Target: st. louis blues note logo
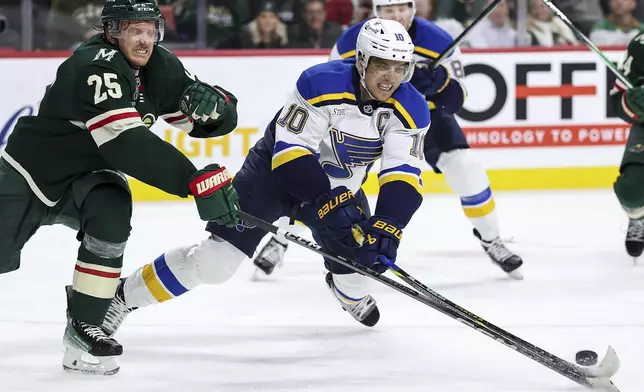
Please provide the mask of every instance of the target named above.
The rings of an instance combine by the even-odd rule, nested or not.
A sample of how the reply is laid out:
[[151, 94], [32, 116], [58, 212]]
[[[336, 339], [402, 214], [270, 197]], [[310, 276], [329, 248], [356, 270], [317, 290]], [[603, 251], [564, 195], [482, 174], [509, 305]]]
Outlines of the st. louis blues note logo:
[[333, 152], [336, 158], [336, 162], [328, 161], [322, 162], [322, 167], [328, 175], [334, 178], [351, 178], [353, 174], [351, 168], [359, 166], [365, 166], [373, 163], [382, 155], [383, 147], [381, 138], [365, 138], [343, 132], [333, 128], [331, 130], [331, 136]]

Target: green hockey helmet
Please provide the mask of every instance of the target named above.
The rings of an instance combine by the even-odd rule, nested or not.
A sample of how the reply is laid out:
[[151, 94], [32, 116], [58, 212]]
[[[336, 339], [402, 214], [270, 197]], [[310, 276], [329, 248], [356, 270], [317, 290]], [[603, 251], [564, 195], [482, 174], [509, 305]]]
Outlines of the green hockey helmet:
[[151, 21], [155, 22], [157, 29], [157, 42], [162, 41], [164, 36], [164, 21], [161, 15], [161, 11], [154, 0], [106, 0], [104, 6], [101, 16], [101, 21], [103, 26], [112, 38], [120, 38], [120, 32], [121, 22], [136, 21]]

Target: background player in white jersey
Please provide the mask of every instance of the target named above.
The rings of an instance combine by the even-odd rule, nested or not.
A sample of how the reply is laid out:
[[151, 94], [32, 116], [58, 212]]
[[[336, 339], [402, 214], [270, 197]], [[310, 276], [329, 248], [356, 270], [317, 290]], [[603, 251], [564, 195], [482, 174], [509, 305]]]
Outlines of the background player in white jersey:
[[[430, 112], [422, 95], [407, 82], [414, 72], [412, 40], [405, 28], [396, 21], [373, 19], [362, 26], [358, 39], [356, 59], [321, 64], [305, 70], [301, 75], [291, 96], [269, 125], [263, 138], [253, 147], [233, 181], [243, 211], [270, 222], [287, 215], [297, 206], [296, 218], [310, 228], [316, 241], [330, 252], [351, 258], [381, 273], [388, 268], [381, 262], [383, 257], [395, 262], [402, 231], [422, 202], [421, 188], [422, 142], [430, 124]], [[211, 222], [206, 228], [212, 235], [200, 244], [171, 250], [137, 271], [120, 284], [102, 327], [109, 333], [113, 333], [130, 309], [166, 301], [182, 294], [202, 284], [218, 284], [227, 281], [246, 257], [252, 257], [265, 232], [244, 222], [234, 229]], [[325, 260], [327, 286], [342, 307], [363, 325], [373, 326], [379, 321], [379, 312], [374, 300], [368, 293], [367, 278], [329, 260]], [[379, 172], [380, 190], [374, 216], [370, 216], [369, 207], [355, 197], [370, 166], [379, 158], [382, 164]], [[362, 247], [357, 247], [353, 228], [357, 223], [367, 239]]]
[[[415, 4], [413, 0], [373, 0], [374, 14], [378, 17], [397, 21], [406, 27], [415, 45], [414, 52], [417, 62], [411, 84], [424, 95], [431, 110], [432, 124], [424, 145], [425, 160], [438, 172], [442, 172], [447, 182], [459, 196], [465, 214], [474, 226], [474, 232], [490, 259], [513, 278], [523, 279], [519, 268], [523, 262], [521, 258], [509, 250], [501, 240], [497, 215], [488, 177], [484, 168], [472, 153], [463, 131], [457, 122], [454, 115], [462, 106], [466, 97], [466, 91], [460, 80], [464, 75], [464, 68], [459, 59], [460, 49], [456, 49], [440, 66], [433, 70], [431, 64], [453, 41], [449, 34], [430, 21], [415, 17]], [[287, 247], [285, 239], [273, 236], [255, 259], [255, 265], [267, 274], [272, 273], [274, 266], [281, 264]], [[331, 51], [330, 61], [352, 57], [355, 53], [357, 36], [364, 22], [347, 28]], [[279, 224], [284, 228], [289, 219], [283, 217]]]

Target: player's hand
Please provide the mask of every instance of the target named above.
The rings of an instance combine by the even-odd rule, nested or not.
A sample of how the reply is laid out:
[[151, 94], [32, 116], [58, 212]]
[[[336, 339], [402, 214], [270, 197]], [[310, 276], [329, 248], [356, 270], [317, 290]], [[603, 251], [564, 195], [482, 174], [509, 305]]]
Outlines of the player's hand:
[[239, 207], [237, 194], [232, 184], [232, 179], [227, 169], [216, 164], [210, 164], [203, 169], [198, 171], [191, 176], [189, 186], [196, 203], [199, 214], [202, 220], [207, 221], [212, 221], [222, 226], [233, 227], [237, 225]]
[[202, 124], [212, 122], [219, 120], [223, 113], [225, 105], [229, 102], [229, 98], [223, 90], [206, 84], [201, 82], [196, 82], [185, 90], [181, 97], [180, 104], [180, 109], [182, 113], [196, 122]]
[[316, 201], [316, 207], [319, 219], [326, 228], [326, 232], [327, 236], [349, 247], [357, 247], [358, 245], [352, 234], [353, 226], [365, 221], [365, 216], [354, 195], [350, 190], [343, 186], [339, 186], [324, 194], [318, 197]]
[[633, 88], [626, 91], [625, 94], [623, 103], [624, 109], [628, 115], [629, 111], [639, 118], [639, 121], [644, 121], [644, 86], [637, 86]]
[[402, 227], [393, 219], [376, 215], [368, 219], [364, 224], [360, 225], [364, 236], [362, 239], [355, 239], [363, 244], [359, 251], [358, 262], [380, 273], [384, 273], [387, 269], [387, 262], [395, 263], [397, 255], [397, 251], [402, 235]]
[[426, 96], [433, 96], [441, 92], [446, 87], [450, 80], [450, 76], [448, 71], [444, 66], [440, 65], [434, 69], [432, 67], [432, 63], [427, 61], [421, 61], [416, 63], [416, 66], [411, 81], [412, 85], [422, 94]]

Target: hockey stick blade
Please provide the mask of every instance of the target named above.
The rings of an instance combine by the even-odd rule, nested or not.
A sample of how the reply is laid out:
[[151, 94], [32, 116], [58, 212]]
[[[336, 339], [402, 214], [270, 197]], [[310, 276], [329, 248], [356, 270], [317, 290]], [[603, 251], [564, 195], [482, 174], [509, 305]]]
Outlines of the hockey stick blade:
[[616, 374], [620, 367], [620, 360], [612, 346], [609, 346], [603, 359], [598, 364], [591, 366], [585, 366], [575, 365], [580, 373], [589, 378], [609, 378]]
[[[620, 361], [614, 361], [617, 357], [612, 348], [607, 356], [602, 362], [606, 366], [589, 367], [583, 370], [578, 366], [555, 356], [499, 328], [434, 292], [393, 264], [394, 268], [390, 269], [393, 273], [404, 280], [415, 289], [403, 285], [354, 261], [340, 256], [327, 253], [321, 246], [244, 212], [239, 210], [239, 217], [250, 224], [270, 233], [282, 235], [289, 241], [309, 249], [325, 257], [396, 290], [485, 335], [585, 387], [592, 388], [601, 385], [611, 384], [608, 378], [601, 378], [604, 374], [609, 375], [612, 368], [616, 372]], [[402, 278], [401, 275], [407, 275], [409, 278]], [[618, 392], [616, 388], [609, 392]]]
[[620, 365], [620, 361], [612, 346], [609, 346], [606, 354], [599, 364], [591, 366], [577, 366], [580, 372], [586, 375], [586, 379], [591, 386], [592, 389], [602, 390], [605, 392], [620, 392], [610, 379], [619, 369]]

